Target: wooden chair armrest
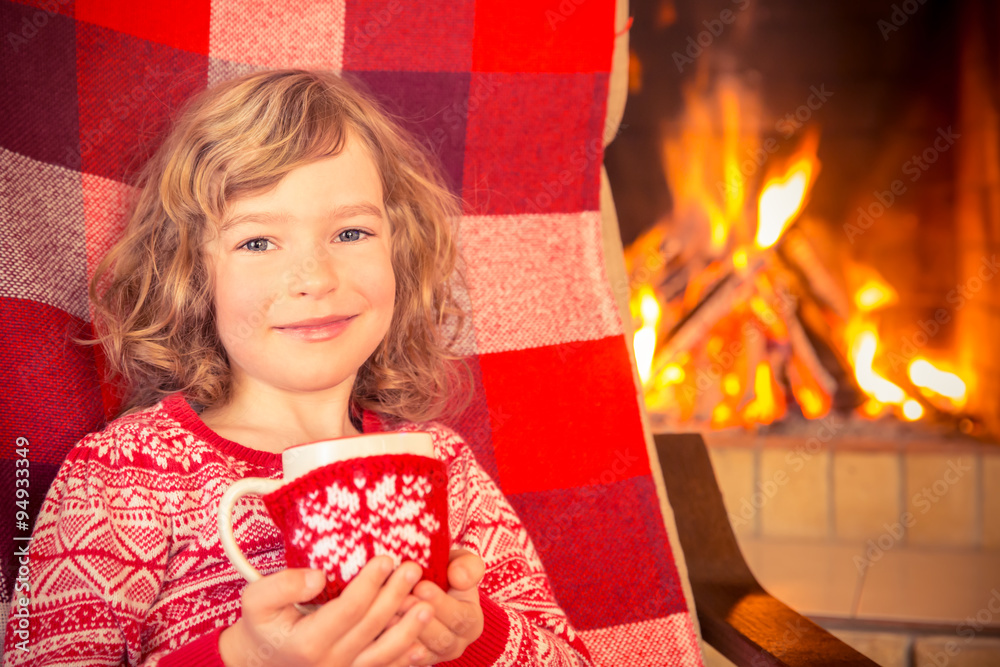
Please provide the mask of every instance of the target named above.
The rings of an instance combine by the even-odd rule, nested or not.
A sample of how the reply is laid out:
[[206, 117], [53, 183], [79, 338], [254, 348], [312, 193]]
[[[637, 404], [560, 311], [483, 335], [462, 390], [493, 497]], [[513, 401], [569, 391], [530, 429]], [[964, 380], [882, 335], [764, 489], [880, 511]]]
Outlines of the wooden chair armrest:
[[772, 596], [763, 589], [747, 566], [732, 530], [704, 441], [699, 434], [656, 434], [654, 438], [661, 469], [685, 558], [703, 639], [737, 665], [773, 665], [793, 667], [812, 665], [878, 665]]

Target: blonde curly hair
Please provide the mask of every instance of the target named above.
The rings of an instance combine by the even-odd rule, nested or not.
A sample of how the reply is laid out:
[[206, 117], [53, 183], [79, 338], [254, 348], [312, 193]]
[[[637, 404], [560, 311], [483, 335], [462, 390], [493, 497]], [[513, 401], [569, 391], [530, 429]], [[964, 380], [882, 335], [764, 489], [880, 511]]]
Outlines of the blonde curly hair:
[[424, 421], [459, 413], [470, 402], [472, 377], [466, 361], [452, 349], [468, 318], [455, 299], [454, 287], [465, 283], [455, 236], [462, 203], [448, 189], [435, 159], [370, 97], [334, 73], [289, 69], [256, 72], [218, 84], [191, 98], [182, 108], [165, 140], [136, 176], [124, 234], [98, 265], [88, 290], [95, 307], [95, 338], [83, 343], [103, 345], [112, 379], [121, 383], [125, 396], [122, 412], [151, 405], [177, 390], [203, 407], [223, 407], [232, 397], [231, 369], [215, 323], [212, 276], [201, 250], [211, 226], [225, 219], [232, 201], [270, 189], [294, 168], [342, 151], [348, 134], [357, 137], [367, 149], [380, 174], [391, 234], [392, 264], [396, 279], [395, 307], [389, 333], [358, 372], [352, 395], [352, 414], [357, 416], [362, 408], [377, 412], [390, 421]]

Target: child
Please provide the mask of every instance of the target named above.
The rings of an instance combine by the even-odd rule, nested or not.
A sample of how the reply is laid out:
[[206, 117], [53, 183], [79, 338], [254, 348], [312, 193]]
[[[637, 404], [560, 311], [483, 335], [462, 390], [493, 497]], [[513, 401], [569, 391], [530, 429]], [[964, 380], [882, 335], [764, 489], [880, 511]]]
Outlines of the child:
[[[449, 347], [464, 321], [447, 285], [459, 264], [452, 226], [460, 210], [430, 160], [375, 104], [332, 73], [289, 70], [254, 73], [219, 85], [193, 99], [140, 176], [125, 235], [99, 266], [89, 291], [98, 308], [95, 323], [111, 367], [127, 382], [126, 411], [101, 432], [88, 435], [68, 454], [41, 508], [30, 549], [30, 591], [25, 601], [30, 613], [30, 639], [19, 647], [12, 623], [6, 634], [4, 665], [431, 665], [570, 665], [591, 664], [586, 650], [557, 604], [538, 556], [515, 512], [458, 435], [433, 419], [461, 407], [448, 402], [462, 378]], [[290, 445], [381, 430], [425, 430], [433, 434], [436, 455], [447, 463], [452, 550], [447, 591], [418, 578], [421, 567], [409, 561], [394, 569], [388, 556], [372, 559], [341, 595], [307, 617], [293, 607], [314, 597], [325, 582], [318, 571], [284, 568], [282, 538], [257, 496], [240, 502], [233, 516], [237, 541], [264, 578], [248, 585], [223, 554], [215, 522], [221, 494], [235, 481], [248, 476], [281, 477], [280, 452]]]

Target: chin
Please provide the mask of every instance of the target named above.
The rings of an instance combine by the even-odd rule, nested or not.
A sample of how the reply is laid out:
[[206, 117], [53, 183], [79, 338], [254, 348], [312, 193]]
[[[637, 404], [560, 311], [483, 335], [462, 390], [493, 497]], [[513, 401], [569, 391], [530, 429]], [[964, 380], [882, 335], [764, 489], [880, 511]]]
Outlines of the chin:
[[313, 375], [305, 378], [305, 374], [289, 378], [282, 384], [293, 391], [304, 392], [319, 392], [331, 390], [341, 385], [345, 382], [351, 382], [353, 385], [353, 375], [348, 377], [342, 376], [333, 376], [317, 377]]

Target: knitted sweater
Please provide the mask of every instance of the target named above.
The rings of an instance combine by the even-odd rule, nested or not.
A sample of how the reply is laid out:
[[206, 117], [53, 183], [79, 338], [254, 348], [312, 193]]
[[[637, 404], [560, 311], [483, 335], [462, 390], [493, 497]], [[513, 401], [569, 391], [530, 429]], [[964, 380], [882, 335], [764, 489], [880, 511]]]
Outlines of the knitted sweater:
[[[247, 448], [213, 433], [179, 393], [151, 407], [116, 419], [102, 431], [85, 436], [68, 454], [42, 505], [29, 550], [29, 593], [15, 592], [5, 638], [4, 665], [223, 665], [218, 650], [218, 634], [239, 619], [241, 594], [246, 583], [223, 554], [215, 517], [223, 493], [234, 481], [249, 476], [280, 478], [281, 455]], [[555, 600], [542, 563], [514, 510], [459, 435], [441, 423], [406, 424], [396, 430], [424, 430], [432, 433], [436, 457], [447, 463], [451, 548], [466, 548], [482, 556], [487, 570], [479, 588], [485, 622], [483, 634], [452, 665], [590, 665], [588, 652]], [[236, 505], [233, 518], [238, 543], [253, 565], [265, 575], [285, 567], [282, 537], [258, 496], [247, 496]], [[364, 413], [363, 432], [384, 430], [376, 415]], [[29, 622], [27, 637], [19, 629], [19, 605], [26, 606]]]

